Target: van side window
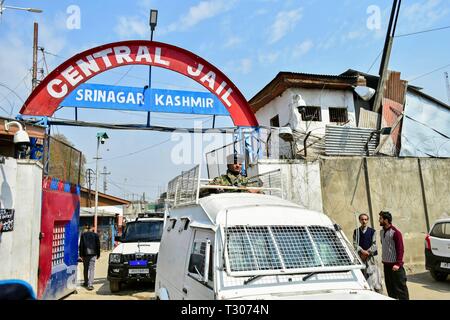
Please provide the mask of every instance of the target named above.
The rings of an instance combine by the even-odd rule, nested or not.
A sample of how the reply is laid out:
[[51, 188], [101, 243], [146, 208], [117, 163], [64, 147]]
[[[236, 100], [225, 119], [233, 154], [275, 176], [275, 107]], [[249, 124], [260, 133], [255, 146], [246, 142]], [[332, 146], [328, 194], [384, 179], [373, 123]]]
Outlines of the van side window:
[[[205, 268], [205, 258], [206, 254], [207, 242], [205, 241], [198, 241], [197, 239], [194, 243], [190, 257], [188, 271], [194, 277], [198, 280], [202, 281], [204, 276]], [[213, 281], [213, 246], [210, 244], [209, 268], [208, 269], [208, 280]]]

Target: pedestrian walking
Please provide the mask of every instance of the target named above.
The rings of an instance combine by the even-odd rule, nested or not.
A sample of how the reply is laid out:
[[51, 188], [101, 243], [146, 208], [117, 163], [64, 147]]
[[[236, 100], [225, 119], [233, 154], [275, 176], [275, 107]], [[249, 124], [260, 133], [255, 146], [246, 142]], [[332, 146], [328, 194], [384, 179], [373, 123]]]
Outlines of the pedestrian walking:
[[85, 232], [81, 235], [79, 247], [79, 254], [82, 259], [83, 263], [83, 269], [84, 281], [83, 285], [87, 287], [88, 290], [92, 290], [94, 289], [93, 285], [96, 259], [100, 258], [100, 243], [99, 236], [93, 231], [93, 227], [87, 225]]
[[362, 270], [363, 273], [372, 290], [378, 292], [382, 292], [381, 274], [377, 262], [377, 256], [378, 254], [376, 240], [376, 230], [368, 226], [369, 220], [369, 216], [363, 212], [358, 218], [361, 226], [353, 231], [353, 237], [354, 245], [361, 259], [366, 264], [366, 268]]
[[386, 211], [381, 211], [379, 214], [379, 222], [382, 229], [380, 232], [382, 247], [382, 260], [384, 268], [385, 283], [388, 294], [390, 297], [401, 300], [409, 300], [409, 292], [406, 284], [407, 280], [403, 259], [404, 253], [404, 247], [402, 234], [399, 229], [392, 225], [392, 214]]

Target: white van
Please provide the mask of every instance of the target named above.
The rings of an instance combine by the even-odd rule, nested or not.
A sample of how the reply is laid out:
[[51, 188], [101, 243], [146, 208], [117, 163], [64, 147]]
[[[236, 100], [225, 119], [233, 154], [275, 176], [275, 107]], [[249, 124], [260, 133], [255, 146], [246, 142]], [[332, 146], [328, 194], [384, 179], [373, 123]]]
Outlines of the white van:
[[[161, 241], [155, 285], [155, 293], [158, 299], [308, 299], [390, 299], [371, 290], [361, 271], [364, 266], [341, 230], [325, 214], [307, 210], [293, 203], [271, 195], [246, 193], [220, 193], [198, 198], [198, 192], [195, 201], [186, 201], [181, 205], [176, 205], [169, 209]], [[188, 198], [187, 192], [183, 192], [184, 199]]]

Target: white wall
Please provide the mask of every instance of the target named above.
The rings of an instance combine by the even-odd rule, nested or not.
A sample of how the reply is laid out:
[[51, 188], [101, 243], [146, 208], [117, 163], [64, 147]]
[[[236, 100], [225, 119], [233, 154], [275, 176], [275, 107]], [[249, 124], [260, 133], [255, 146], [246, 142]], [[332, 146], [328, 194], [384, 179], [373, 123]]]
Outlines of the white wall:
[[[290, 114], [290, 103], [292, 103], [292, 96], [299, 93], [308, 106], [320, 106], [322, 110], [322, 121], [318, 122], [314, 121], [302, 121], [301, 125], [301, 129], [306, 131], [313, 130], [316, 135], [325, 134], [325, 125], [330, 123], [328, 107], [346, 107], [348, 111], [349, 126], [356, 126], [355, 115], [355, 109], [353, 96], [353, 92], [349, 90], [314, 89], [300, 88], [290, 88], [282, 93], [282, 95], [276, 98], [260, 109], [256, 113], [256, 117], [260, 125], [270, 126], [270, 119], [279, 114], [280, 126], [284, 126], [288, 123]], [[336, 124], [334, 121], [332, 124]]]
[[281, 178], [283, 185], [283, 195], [284, 199], [289, 200], [302, 206], [308, 209], [314, 210], [322, 212], [322, 198], [319, 161], [314, 161], [312, 162], [300, 160], [281, 160], [261, 159], [252, 169], [251, 176], [261, 174], [276, 170], [281, 169]]
[[431, 156], [440, 157], [450, 157], [450, 139], [447, 138], [432, 130], [432, 128], [444, 134], [448, 137], [450, 136], [450, 110], [438, 104], [415, 93], [408, 91], [406, 96], [405, 113], [406, 116], [403, 119], [400, 156], [409, 157], [427, 157]]
[[11, 158], [6, 158], [5, 164], [0, 164], [0, 183], [1, 187], [0, 198], [0, 207], [7, 209], [15, 209], [14, 218], [14, 227], [13, 231], [0, 233], [0, 280], [13, 279], [20, 279], [29, 283], [33, 288], [36, 294], [37, 290], [39, 251], [39, 235], [41, 223], [42, 171], [42, 166], [39, 162], [32, 160], [19, 160]]

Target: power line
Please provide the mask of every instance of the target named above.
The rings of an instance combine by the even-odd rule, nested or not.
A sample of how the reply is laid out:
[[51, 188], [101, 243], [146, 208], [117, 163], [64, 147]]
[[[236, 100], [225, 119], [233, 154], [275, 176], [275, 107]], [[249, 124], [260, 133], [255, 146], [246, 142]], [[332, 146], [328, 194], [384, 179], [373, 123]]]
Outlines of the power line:
[[448, 65], [445, 65], [436, 69], [426, 73], [418, 76], [412, 79], [408, 80], [410, 82], [414, 81], [418, 79], [426, 76], [435, 72], [443, 69], [450, 66], [450, 64], [446, 64]]
[[379, 57], [380, 57], [383, 51], [380, 51], [380, 52], [375, 59], [371, 65], [366, 73], [369, 73], [372, 68], [377, 61]]
[[402, 34], [397, 36], [395, 36], [395, 38], [404, 37], [418, 34], [430, 32], [435, 31], [446, 29], [450, 28], [450, 26], [446, 26], [444, 27], [443, 27], [431, 29], [424, 30], [416, 32], [406, 34]]
[[[171, 141], [171, 138], [170, 138], [158, 143], [133, 152], [122, 155], [107, 159], [102, 159], [102, 161], [108, 161], [126, 157], [131, 156], [136, 154], [150, 149], [161, 145], [170, 141]], [[87, 162], [86, 164], [94, 163], [96, 161], [90, 161], [92, 162]]]

